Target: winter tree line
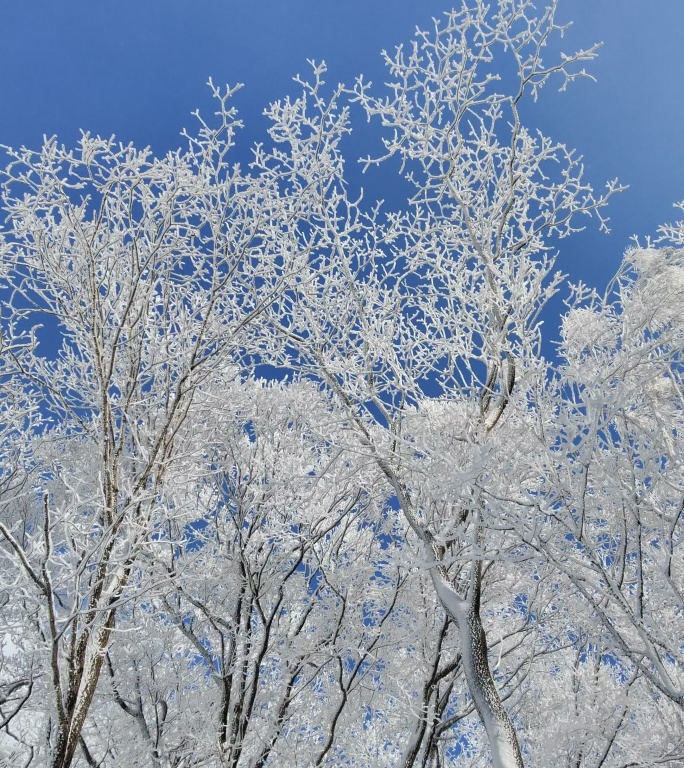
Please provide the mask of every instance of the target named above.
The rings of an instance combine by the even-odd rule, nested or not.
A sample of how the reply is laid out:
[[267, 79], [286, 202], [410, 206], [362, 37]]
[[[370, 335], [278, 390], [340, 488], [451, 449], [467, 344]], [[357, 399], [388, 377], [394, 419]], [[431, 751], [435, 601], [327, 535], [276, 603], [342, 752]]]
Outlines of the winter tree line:
[[[593, 219], [605, 228], [604, 207], [618, 183], [597, 195], [584, 178], [579, 155], [523, 123], [524, 107], [548, 84], [564, 87], [583, 74], [596, 48], [551, 58], [549, 42], [561, 32], [554, 3], [536, 11], [528, 0], [468, 1], [387, 58], [386, 90], [359, 79], [351, 88], [326, 86], [322, 64], [298, 84], [300, 95], [269, 106], [270, 134], [253, 148], [251, 164], [233, 160], [239, 122], [229, 92], [214, 87], [217, 114], [184, 137], [184, 148], [163, 157], [86, 134], [74, 150], [48, 139], [40, 150], [9, 149], [2, 176], [0, 398], [0, 764], [11, 766], [306, 768], [568, 767], [681, 766], [684, 762], [684, 398], [684, 223], [662, 228], [660, 240], [630, 249], [605, 293], [567, 283], [553, 262], [566, 237]], [[383, 126], [385, 147], [367, 159], [409, 191], [401, 211], [362, 198], [345, 178], [345, 138], [358, 116]], [[541, 354], [541, 315], [559, 289], [568, 297], [554, 360]]]

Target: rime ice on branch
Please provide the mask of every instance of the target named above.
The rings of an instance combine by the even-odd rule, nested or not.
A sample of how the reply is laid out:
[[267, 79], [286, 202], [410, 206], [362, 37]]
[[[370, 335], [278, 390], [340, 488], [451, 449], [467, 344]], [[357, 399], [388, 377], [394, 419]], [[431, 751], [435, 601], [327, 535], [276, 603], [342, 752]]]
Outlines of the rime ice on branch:
[[[202, 121], [184, 148], [163, 158], [85, 134], [74, 152], [49, 139], [41, 151], [9, 150], [3, 181], [0, 414], [0, 759], [27, 765], [269, 768], [300, 765], [410, 768], [481, 764], [487, 754], [496, 768], [530, 765], [678, 765], [684, 760], [682, 578], [682, 226], [669, 227], [664, 240], [630, 253], [605, 297], [577, 285], [563, 327], [562, 358], [554, 368], [540, 356], [540, 314], [564, 278], [554, 270], [553, 248], [593, 216], [604, 229], [603, 208], [618, 184], [597, 195], [585, 180], [580, 156], [523, 123], [524, 105], [553, 83], [562, 89], [579, 76], [597, 48], [552, 58], [550, 43], [562, 33], [554, 2], [539, 11], [525, 0], [467, 1], [390, 56], [386, 95], [360, 78], [352, 89], [325, 87], [325, 65], [315, 65], [299, 96], [270, 105], [271, 130], [246, 169], [231, 160], [238, 122], [228, 92], [216, 89], [217, 125]], [[384, 128], [384, 150], [363, 162], [372, 172], [399, 173], [407, 204], [392, 212], [349, 191], [343, 144], [358, 108]]]

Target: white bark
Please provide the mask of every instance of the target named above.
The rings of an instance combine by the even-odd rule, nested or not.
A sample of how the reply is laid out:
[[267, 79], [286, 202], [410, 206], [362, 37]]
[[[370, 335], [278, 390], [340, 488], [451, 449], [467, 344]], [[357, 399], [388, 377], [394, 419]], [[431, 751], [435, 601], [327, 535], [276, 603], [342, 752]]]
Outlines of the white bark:
[[430, 572], [439, 599], [445, 609], [457, 623], [461, 639], [462, 661], [469, 690], [488, 736], [492, 759], [495, 768], [524, 768], [523, 762], [515, 730], [501, 700], [490, 671], [488, 660], [486, 638], [479, 614], [479, 601], [471, 599], [465, 601], [446, 580], [439, 570], [439, 566], [433, 566]]

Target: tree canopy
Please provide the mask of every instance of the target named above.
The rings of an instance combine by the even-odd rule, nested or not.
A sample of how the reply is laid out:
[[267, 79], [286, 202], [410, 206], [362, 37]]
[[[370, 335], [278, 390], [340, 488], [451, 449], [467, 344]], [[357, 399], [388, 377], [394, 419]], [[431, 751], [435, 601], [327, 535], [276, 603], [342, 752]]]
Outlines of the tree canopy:
[[[84, 133], [75, 150], [48, 139], [40, 150], [7, 148], [2, 176], [0, 397], [0, 759], [17, 766], [290, 767], [609, 766], [678, 766], [684, 761], [684, 496], [682, 431], [684, 427], [684, 223], [665, 226], [658, 241], [633, 246], [604, 294], [579, 283], [568, 288], [555, 263], [565, 238], [590, 223], [606, 228], [605, 207], [619, 182], [597, 194], [586, 179], [580, 155], [526, 124], [526, 105], [551, 85], [569, 87], [597, 48], [553, 56], [549, 41], [562, 34], [554, 2], [538, 10], [528, 0], [467, 1], [387, 58], [388, 84], [326, 85], [324, 64], [314, 64], [297, 97], [270, 104], [268, 135], [254, 145], [249, 165], [232, 160], [240, 124], [228, 90], [212, 86], [218, 111], [166, 157]], [[345, 138], [359, 118], [378, 122], [385, 144], [362, 161], [395, 176], [406, 203], [395, 211], [354, 191], [346, 169]], [[555, 356], [542, 355], [542, 323], [549, 324], [549, 300], [561, 289], [568, 295]]]

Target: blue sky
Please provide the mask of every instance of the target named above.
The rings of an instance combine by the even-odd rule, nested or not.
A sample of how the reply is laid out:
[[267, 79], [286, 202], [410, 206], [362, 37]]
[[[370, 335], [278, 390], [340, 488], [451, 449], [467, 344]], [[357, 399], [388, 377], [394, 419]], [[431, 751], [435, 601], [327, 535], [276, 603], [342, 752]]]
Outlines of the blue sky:
[[[76, 143], [79, 128], [152, 147], [158, 154], [178, 146], [180, 129], [191, 126], [193, 108], [212, 109], [205, 82], [211, 75], [217, 83], [246, 84], [237, 101], [246, 124], [245, 144], [261, 130], [260, 112], [269, 101], [296, 91], [290, 77], [307, 69], [306, 58], [325, 59], [329, 66], [329, 81], [350, 83], [358, 72], [379, 83], [384, 73], [379, 52], [411, 38], [416, 25], [429, 26], [430, 18], [450, 8], [450, 2], [433, 0], [305, 0], [242, 2], [223, 0], [5, 0], [0, 6], [3, 45], [0, 49], [0, 143], [38, 147], [44, 134], [57, 134], [66, 145]], [[562, 95], [549, 90], [535, 114], [539, 128], [583, 153], [589, 178], [598, 187], [615, 175], [631, 187], [610, 206], [613, 234], [607, 238], [592, 230], [562, 243], [559, 265], [574, 277], [602, 287], [614, 271], [632, 234], [653, 235], [658, 225], [677, 218], [671, 204], [684, 198], [684, 0], [561, 0], [561, 18], [575, 21], [566, 48], [604, 41], [599, 59], [589, 67], [599, 82], [581, 82]]]

